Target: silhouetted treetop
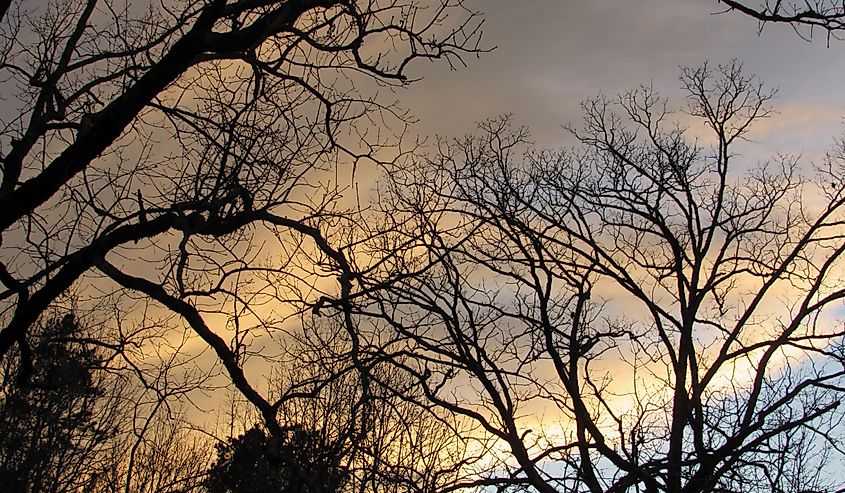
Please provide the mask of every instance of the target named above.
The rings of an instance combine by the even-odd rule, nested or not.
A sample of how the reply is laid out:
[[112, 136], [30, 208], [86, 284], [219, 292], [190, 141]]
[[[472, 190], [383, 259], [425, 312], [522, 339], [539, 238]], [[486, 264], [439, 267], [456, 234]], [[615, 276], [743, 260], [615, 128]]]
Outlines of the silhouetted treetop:
[[322, 442], [318, 433], [301, 428], [286, 429], [283, 437], [268, 436], [260, 427], [254, 427], [242, 435], [217, 445], [217, 460], [209, 470], [205, 484], [209, 493], [246, 493], [250, 492], [283, 493], [334, 493], [340, 491], [345, 479], [345, 472], [334, 461], [335, 457], [328, 444]]
[[106, 471], [111, 455], [102, 454], [116, 432], [114, 411], [108, 398], [102, 399], [109, 388], [99, 372], [102, 357], [95, 348], [78, 342], [85, 335], [72, 314], [38, 325], [38, 330], [29, 335], [33, 370], [25, 382], [17, 378], [19, 357], [10, 357], [4, 361], [0, 399], [0, 490], [16, 493], [48, 491], [75, 491], [79, 488], [91, 488], [98, 481], [91, 474]]

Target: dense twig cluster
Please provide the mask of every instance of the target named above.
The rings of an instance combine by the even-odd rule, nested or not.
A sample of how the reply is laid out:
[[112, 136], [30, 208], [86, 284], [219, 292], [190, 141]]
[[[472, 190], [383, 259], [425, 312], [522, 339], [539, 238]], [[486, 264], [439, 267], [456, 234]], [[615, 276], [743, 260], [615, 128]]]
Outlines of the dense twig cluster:
[[[323, 390], [355, 369], [362, 390], [345, 406], [366, 409], [376, 389], [354, 347], [343, 354], [353, 367], [325, 382], [296, 382], [297, 388], [270, 399], [247, 368], [259, 351], [253, 343], [279, 355], [292, 351], [289, 330], [321, 295], [349, 293], [355, 269], [330, 236], [349, 227], [356, 216], [339, 205], [349, 181], [341, 176], [364, 160], [385, 164], [404, 153], [402, 135], [409, 118], [393, 101], [379, 96], [411, 82], [406, 71], [414, 60], [442, 59], [453, 65], [465, 54], [479, 52], [480, 20], [461, 0], [422, 2], [415, 0], [198, 0], [141, 3], [115, 0], [4, 3], [0, 31], [0, 90], [5, 103], [0, 119], [0, 236], [0, 355], [19, 354], [22, 381], [32, 372], [28, 334], [50, 306], [72, 287], [86, 300], [106, 299], [124, 318], [120, 321], [136, 338], [122, 339], [114, 354], [123, 354], [147, 335], [134, 331], [154, 319], [168, 320], [169, 338], [186, 326], [210, 348], [228, 379], [259, 413], [262, 425], [275, 437], [286, 433], [278, 414], [293, 400], [319, 398]], [[360, 433], [369, 433], [366, 421], [349, 424]], [[149, 354], [126, 360], [142, 366]], [[349, 323], [339, 328], [352, 335]]]
[[683, 70], [681, 79], [688, 96], [687, 115], [704, 123], [708, 133], [693, 138], [690, 130], [672, 121], [667, 103], [648, 85], [614, 98], [599, 97], [584, 103], [584, 125], [571, 130], [581, 147], [556, 153], [528, 151], [525, 131], [511, 129], [507, 118], [483, 122], [480, 135], [445, 143], [427, 164], [396, 169], [388, 180], [391, 243], [383, 252], [393, 265], [418, 266], [413, 276], [380, 269], [357, 299], [363, 326], [384, 353], [403, 357], [392, 364], [418, 382], [427, 403], [467, 419], [501, 444], [495, 475], [468, 484], [516, 484], [542, 491], [822, 491], [840, 482], [823, 468], [831, 453], [838, 454], [845, 359], [841, 348], [845, 331], [835, 315], [845, 295], [841, 270], [845, 252], [845, 195], [840, 154], [832, 153], [815, 181], [803, 177], [794, 158], [784, 157], [741, 171], [735, 149], [755, 122], [769, 115], [771, 94], [734, 64]]

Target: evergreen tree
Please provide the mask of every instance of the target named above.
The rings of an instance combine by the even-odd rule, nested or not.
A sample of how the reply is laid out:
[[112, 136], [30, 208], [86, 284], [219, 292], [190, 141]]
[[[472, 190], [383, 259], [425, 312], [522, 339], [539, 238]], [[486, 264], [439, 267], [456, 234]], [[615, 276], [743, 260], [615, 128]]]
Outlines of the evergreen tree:
[[330, 453], [331, 447], [324, 447], [317, 432], [300, 428], [287, 429], [285, 437], [280, 438], [269, 436], [260, 428], [254, 427], [242, 435], [217, 445], [217, 460], [209, 470], [206, 486], [209, 493], [332, 493], [340, 491], [345, 481], [345, 472], [337, 465], [336, 454]]
[[96, 481], [97, 461], [94, 453], [105, 447], [114, 432], [109, 412], [103, 410], [104, 381], [96, 374], [99, 358], [96, 350], [91, 346], [78, 343], [81, 329], [76, 319], [71, 314], [40, 325], [29, 342], [32, 352], [31, 370], [25, 382], [17, 380], [21, 370], [21, 355], [5, 359], [0, 384], [0, 490], [8, 493], [51, 492], [76, 491]]

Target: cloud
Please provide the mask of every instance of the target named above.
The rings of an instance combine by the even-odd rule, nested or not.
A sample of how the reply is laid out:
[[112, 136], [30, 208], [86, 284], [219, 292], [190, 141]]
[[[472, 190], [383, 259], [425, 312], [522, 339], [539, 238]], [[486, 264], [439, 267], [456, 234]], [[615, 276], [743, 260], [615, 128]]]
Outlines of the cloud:
[[[828, 49], [823, 39], [811, 44], [800, 40], [787, 26], [768, 26], [759, 37], [757, 22], [738, 14], [718, 14], [722, 5], [697, 0], [620, 2], [609, 0], [557, 2], [548, 0], [527, 2], [490, 0], [474, 2], [473, 6], [486, 13], [485, 42], [498, 49], [477, 59], [467, 59], [468, 68], [454, 71], [442, 65], [417, 66], [423, 80], [399, 94], [402, 103], [421, 119], [416, 129], [420, 134], [461, 135], [473, 130], [475, 121], [502, 113], [515, 113], [517, 123], [529, 125], [539, 146], [554, 147], [566, 139], [560, 125], [580, 121], [580, 101], [601, 91], [612, 94], [650, 81], [674, 101], [680, 96], [679, 65], [697, 65], [707, 60], [720, 64], [736, 58], [745, 63], [747, 72], [758, 74], [770, 87], [781, 87], [777, 108], [820, 107], [845, 114], [845, 59], [835, 56], [844, 46], [836, 45]], [[834, 134], [839, 128], [824, 129], [816, 123], [805, 135]]]

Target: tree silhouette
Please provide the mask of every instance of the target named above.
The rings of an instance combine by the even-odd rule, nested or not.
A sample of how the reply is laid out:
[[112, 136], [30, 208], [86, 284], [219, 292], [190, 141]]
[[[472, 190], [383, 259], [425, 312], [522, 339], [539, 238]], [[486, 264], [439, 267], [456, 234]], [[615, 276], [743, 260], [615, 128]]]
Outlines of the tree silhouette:
[[429, 162], [395, 169], [384, 189], [380, 266], [354, 295], [362, 345], [416, 381], [428, 404], [472, 422], [499, 444], [489, 451], [492, 472], [462, 486], [496, 485], [547, 492], [574, 491], [720, 492], [832, 491], [843, 486], [834, 462], [842, 457], [840, 443], [845, 367], [841, 313], [845, 291], [845, 189], [843, 148], [834, 149], [812, 179], [805, 177], [796, 159], [786, 155], [756, 165], [744, 163], [738, 150], [755, 122], [769, 116], [772, 93], [734, 64], [683, 69], [681, 79], [688, 103], [681, 123], [673, 120], [669, 104], [648, 85], [613, 98], [601, 96], [584, 103], [584, 125], [570, 129], [581, 146], [557, 152], [531, 151], [524, 129], [512, 129], [507, 118], [482, 122], [479, 135], [442, 143]]
[[[308, 430], [303, 437], [316, 444], [316, 449], [327, 456], [320, 463], [329, 463], [344, 473], [343, 491], [399, 493], [431, 493], [461, 482], [483, 462], [484, 443], [464, 440], [462, 422], [420, 403], [424, 397], [413, 393], [414, 381], [377, 360], [364, 359], [367, 388], [363, 386], [358, 370], [348, 354], [349, 340], [339, 344], [343, 334], [335, 324], [314, 324], [303, 336], [305, 346], [298, 356], [299, 367], [281, 368], [271, 384], [280, 392], [290, 395], [279, 409], [279, 421], [286, 430]], [[334, 347], [319, 346], [314, 342], [324, 338], [334, 341]]]
[[30, 380], [21, 386], [15, 378], [18, 358], [7, 358], [3, 371], [3, 381], [0, 405], [0, 489], [10, 492], [75, 491], [96, 485], [96, 476], [106, 470], [110, 456], [111, 439], [117, 431], [115, 426], [117, 414], [106, 396], [107, 386], [97, 371], [102, 359], [94, 348], [70, 342], [81, 335], [79, 325], [72, 315], [46, 322], [32, 338], [33, 371]]
[[19, 378], [21, 360], [15, 350], [3, 361], [0, 392], [0, 490], [12, 492], [69, 492], [112, 493], [116, 492], [155, 493], [166, 491], [199, 491], [212, 445], [188, 432], [175, 401], [180, 392], [195, 388], [195, 382], [181, 380], [175, 359], [149, 372], [123, 352], [128, 344], [141, 346], [141, 340], [128, 338], [125, 345], [109, 343], [98, 323], [80, 322], [74, 313], [40, 320], [28, 337], [26, 349], [30, 351], [32, 370], [24, 381]]
[[332, 493], [340, 491], [344, 483], [345, 474], [335, 461], [330, 450], [320, 439], [318, 434], [302, 428], [286, 429], [284, 438], [271, 437], [258, 427], [254, 427], [242, 435], [217, 445], [217, 460], [210, 469], [205, 484], [209, 493], [244, 493], [248, 492], [299, 493]]
[[[0, 90], [9, 102], [2, 116], [0, 202], [0, 327], [0, 356], [25, 343], [27, 332], [50, 305], [70, 287], [116, 303], [147, 300], [174, 315], [211, 349], [234, 386], [257, 408], [270, 434], [283, 434], [275, 415], [282, 402], [270, 402], [247, 377], [244, 366], [255, 352], [249, 345], [259, 336], [284, 347], [286, 317], [295, 319], [326, 293], [348, 290], [352, 269], [330, 235], [349, 227], [356, 217], [338, 205], [349, 180], [339, 177], [345, 164], [352, 175], [361, 162], [388, 162], [407, 151], [401, 137], [409, 118], [394, 102], [379, 96], [379, 88], [399, 88], [413, 81], [406, 75], [413, 61], [438, 59], [461, 64], [461, 55], [479, 52], [480, 21], [460, 0], [421, 2], [414, 0], [357, 1], [339, 0], [197, 0], [141, 6], [120, 0], [72, 0], [17, 4], [0, 11]], [[24, 350], [21, 368], [29, 367]]]

